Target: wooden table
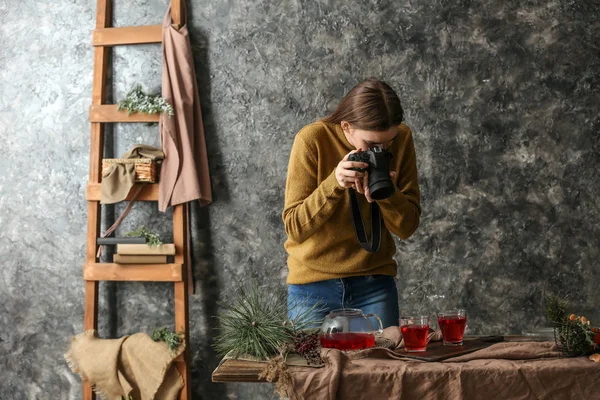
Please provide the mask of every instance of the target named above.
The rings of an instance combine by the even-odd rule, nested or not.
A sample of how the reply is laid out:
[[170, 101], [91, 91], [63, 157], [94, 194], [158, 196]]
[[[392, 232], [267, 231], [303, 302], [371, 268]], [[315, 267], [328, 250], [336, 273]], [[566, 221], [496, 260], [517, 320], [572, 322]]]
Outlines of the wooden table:
[[[225, 383], [230, 382], [246, 382], [255, 383], [266, 382], [265, 378], [260, 380], [259, 376], [261, 372], [265, 367], [265, 363], [241, 360], [229, 359], [223, 362], [220, 366], [216, 368], [212, 375], [212, 381], [215, 382]], [[505, 335], [503, 340], [512, 342], [521, 341], [532, 341], [541, 340], [546, 341], [550, 339], [546, 337], [545, 338], [533, 336]], [[465, 338], [466, 340], [470, 338], [476, 339], [480, 336], [470, 336]]]
[[241, 360], [228, 359], [221, 364], [212, 374], [212, 381], [215, 382], [225, 383], [230, 382], [252, 382], [250, 383], [266, 382], [266, 380], [258, 377], [266, 364], [264, 363]]

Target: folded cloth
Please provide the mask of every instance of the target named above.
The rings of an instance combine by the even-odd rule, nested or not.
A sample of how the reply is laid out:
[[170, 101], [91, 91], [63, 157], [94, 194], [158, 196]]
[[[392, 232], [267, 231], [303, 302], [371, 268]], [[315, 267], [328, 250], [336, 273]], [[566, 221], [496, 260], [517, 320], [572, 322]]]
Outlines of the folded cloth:
[[[125, 200], [126, 197], [135, 182], [135, 164], [124, 164], [116, 163], [109, 166], [102, 174], [101, 191], [101, 204], [111, 204]], [[153, 160], [160, 160], [164, 159], [164, 153], [159, 149], [147, 145], [137, 144], [120, 157], [124, 159], [149, 158]]]
[[103, 399], [112, 400], [119, 400], [130, 397], [136, 400], [176, 400], [184, 384], [181, 376], [173, 364], [173, 360], [184, 351], [184, 343], [175, 351], [170, 351], [166, 343], [153, 341], [146, 333], [140, 333], [115, 339], [99, 339], [95, 330], [90, 330], [72, 338], [71, 347], [65, 358], [73, 371], [81, 376], [82, 380], [90, 384]]
[[442, 362], [464, 362], [473, 360], [492, 359], [519, 360], [526, 360], [548, 358], [554, 358], [561, 357], [562, 353], [558, 349], [554, 342], [546, 341], [542, 342], [506, 342], [496, 343], [488, 347], [475, 352], [451, 358]]
[[[291, 399], [357, 399], [391, 398], [398, 399], [469, 399], [484, 398], [488, 400], [556, 398], [595, 398], [596, 385], [600, 377], [600, 367], [584, 357], [562, 358], [553, 342], [506, 342], [493, 344], [488, 347], [466, 355], [456, 357], [439, 362], [428, 362], [406, 358], [399, 349], [402, 344], [398, 327], [391, 327], [384, 330], [384, 336], [397, 343], [396, 351], [383, 348], [374, 348], [353, 352], [345, 352], [333, 349], [323, 349], [321, 353], [325, 366], [319, 369], [296, 367], [289, 367], [293, 378], [287, 389]], [[436, 340], [440, 333], [434, 333], [429, 340]]]

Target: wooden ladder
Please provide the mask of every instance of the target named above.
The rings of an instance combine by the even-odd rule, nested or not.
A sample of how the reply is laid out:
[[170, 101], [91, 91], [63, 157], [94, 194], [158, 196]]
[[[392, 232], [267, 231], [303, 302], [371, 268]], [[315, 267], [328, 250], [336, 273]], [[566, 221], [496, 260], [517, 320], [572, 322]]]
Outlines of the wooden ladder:
[[[104, 142], [104, 124], [122, 122], [158, 122], [159, 115], [133, 114], [117, 111], [117, 104], [105, 104], [105, 87], [107, 74], [109, 49], [114, 46], [155, 43], [162, 43], [162, 25], [111, 28], [111, 0], [97, 0], [96, 28], [93, 32], [94, 60], [92, 103], [90, 110], [91, 134], [89, 181], [86, 191], [86, 196], [88, 203], [88, 226], [86, 248], [86, 260], [83, 269], [83, 277], [85, 281], [85, 297], [84, 330], [97, 329], [98, 317], [98, 281], [137, 281], [174, 282], [175, 331], [185, 334], [185, 350], [175, 361], [175, 365], [183, 378], [184, 385], [179, 398], [186, 400], [191, 399], [190, 375], [188, 366], [189, 360], [189, 337], [188, 296], [186, 288], [189, 278], [186, 267], [187, 263], [187, 226], [188, 218], [186, 205], [175, 205], [173, 212], [173, 236], [176, 252], [173, 264], [129, 264], [125, 266], [113, 263], [100, 263], [96, 255], [98, 248], [96, 240], [100, 235], [101, 223], [101, 179]], [[158, 201], [158, 183], [145, 186], [136, 200], [149, 201]], [[181, 27], [182, 5], [181, 0], [172, 0], [171, 15], [174, 27]], [[84, 400], [95, 400], [95, 395], [88, 384], [84, 382], [83, 393]], [[126, 197], [129, 201], [137, 189], [137, 184]]]

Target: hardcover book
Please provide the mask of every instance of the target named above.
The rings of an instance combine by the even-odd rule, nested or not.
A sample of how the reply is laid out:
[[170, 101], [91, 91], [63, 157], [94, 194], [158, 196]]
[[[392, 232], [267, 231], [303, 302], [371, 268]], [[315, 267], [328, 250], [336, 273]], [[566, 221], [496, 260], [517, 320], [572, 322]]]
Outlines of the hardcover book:
[[175, 248], [174, 244], [163, 244], [156, 246], [150, 246], [147, 244], [117, 244], [117, 253], [123, 255], [175, 255]]

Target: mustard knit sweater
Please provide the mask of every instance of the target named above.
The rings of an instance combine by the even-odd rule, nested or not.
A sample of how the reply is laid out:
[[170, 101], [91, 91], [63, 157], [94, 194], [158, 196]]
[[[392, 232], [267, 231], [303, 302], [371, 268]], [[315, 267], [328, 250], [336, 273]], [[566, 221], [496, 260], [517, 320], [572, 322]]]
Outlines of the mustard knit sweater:
[[[362, 249], [355, 236], [347, 190], [338, 185], [335, 175], [337, 164], [354, 148], [347, 140], [339, 124], [332, 124], [319, 121], [305, 127], [296, 135], [290, 157], [286, 184], [284, 212], [282, 216], [288, 238], [284, 246], [288, 254], [288, 284], [303, 284], [325, 280], [353, 276], [381, 274], [395, 276], [397, 272], [397, 265], [393, 257], [397, 249], [390, 231], [402, 239], [410, 237], [419, 225], [421, 210], [415, 151], [410, 129], [404, 123], [398, 126], [399, 133], [392, 145], [386, 149], [394, 155], [390, 162], [390, 171], [396, 171], [396, 192], [387, 199], [378, 201], [384, 222], [379, 252], [371, 253]], [[370, 205], [364, 196], [357, 193], [367, 232], [370, 238]]]

